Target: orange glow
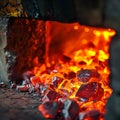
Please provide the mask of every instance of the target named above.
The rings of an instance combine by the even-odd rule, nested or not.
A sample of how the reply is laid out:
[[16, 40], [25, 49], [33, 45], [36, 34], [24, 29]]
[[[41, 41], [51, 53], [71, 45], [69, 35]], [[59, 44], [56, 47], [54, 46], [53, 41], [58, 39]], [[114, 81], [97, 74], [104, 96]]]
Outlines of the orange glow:
[[[105, 112], [105, 105], [108, 98], [112, 92], [111, 88], [109, 86], [109, 76], [110, 72], [108, 64], [109, 54], [109, 46], [111, 39], [112, 36], [115, 35], [115, 31], [110, 29], [96, 28], [92, 27], [82, 26], [77, 23], [71, 24], [64, 24], [55, 22], [48, 22], [49, 26], [50, 27], [46, 37], [48, 37], [45, 39], [49, 39], [49, 45], [47, 45], [47, 51], [49, 48], [49, 53], [47, 53], [47, 64], [49, 64], [49, 67], [43, 64], [42, 66], [35, 67], [34, 70], [35, 75], [39, 77], [42, 82], [46, 85], [50, 84], [53, 85], [53, 78], [55, 77], [59, 77], [62, 81], [57, 86], [54, 90], [58, 93], [61, 94], [66, 94], [65, 91], [67, 92], [67, 97], [76, 100], [79, 105], [81, 109], [89, 110], [93, 110], [96, 109], [100, 111], [100, 113], [104, 114]], [[85, 101], [83, 100], [84, 98], [79, 98], [76, 94], [79, 90], [82, 85], [83, 89], [85, 84], [89, 87], [89, 98], [85, 98]], [[90, 73], [89, 80], [85, 80], [89, 78], [84, 78], [84, 75], [82, 76], [85, 81], [79, 80], [79, 78], [80, 74], [79, 73], [77, 78], [77, 75], [78, 71], [86, 72], [86, 75], [89, 75], [89, 71]], [[88, 89], [84, 89], [82, 94], [84, 97], [84, 94], [88, 94]], [[94, 89], [91, 91], [91, 86], [89, 86], [89, 83], [93, 83], [93, 87], [95, 87], [95, 91]], [[85, 120], [90, 120], [89, 118], [85, 118]], [[52, 32], [53, 30], [53, 34], [49, 34]], [[40, 106], [39, 109], [43, 109]], [[100, 118], [100, 120], [103, 120], [103, 118]], [[44, 115], [48, 118], [48, 116]], [[76, 74], [76, 76], [73, 75]]]
[[77, 25], [73, 27], [75, 28], [73, 29], [78, 30], [79, 26], [78, 27]]

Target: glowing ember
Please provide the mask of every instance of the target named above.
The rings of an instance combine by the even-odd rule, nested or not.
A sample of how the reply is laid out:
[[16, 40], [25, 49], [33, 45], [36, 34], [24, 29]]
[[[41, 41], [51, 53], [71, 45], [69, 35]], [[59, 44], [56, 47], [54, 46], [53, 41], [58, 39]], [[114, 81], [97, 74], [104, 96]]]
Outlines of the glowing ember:
[[[33, 71], [36, 77], [33, 77], [30, 79], [34, 86], [39, 82], [40, 82], [39, 86], [40, 92], [44, 96], [42, 100], [47, 99], [43, 104], [39, 106], [39, 109], [45, 118], [52, 118], [56, 117], [58, 111], [59, 117], [61, 112], [65, 109], [63, 116], [65, 120], [69, 120], [68, 119], [72, 120], [75, 116], [79, 116], [79, 120], [90, 120], [94, 117], [100, 120], [103, 120], [105, 112], [105, 106], [106, 102], [112, 91], [109, 85], [109, 77], [110, 71], [108, 66], [109, 52], [109, 47], [110, 41], [112, 36], [115, 35], [115, 31], [110, 29], [95, 28], [83, 26], [81, 26], [77, 23], [71, 24], [51, 23], [47, 22], [48, 29], [48, 33], [46, 36], [48, 40], [47, 51], [46, 55], [47, 63], [45, 64], [36, 66]], [[68, 101], [69, 101], [73, 100], [79, 107], [79, 112], [77, 111], [74, 116], [68, 115], [70, 110], [74, 111], [75, 107], [71, 108]], [[50, 47], [50, 43], [55, 42], [51, 40], [55, 35], [55, 41], [58, 37], [59, 42], [61, 38], [63, 44], [62, 46], [57, 44], [56, 45], [59, 49]], [[59, 52], [60, 49], [63, 49], [58, 58], [57, 56], [57, 62], [56, 59], [55, 50]], [[62, 103], [63, 109], [58, 110], [58, 104]], [[53, 36], [49, 34], [50, 27], [53, 28]], [[50, 108], [46, 105], [50, 102]], [[66, 103], [69, 107], [65, 108], [64, 109]], [[49, 56], [48, 50], [51, 51]]]

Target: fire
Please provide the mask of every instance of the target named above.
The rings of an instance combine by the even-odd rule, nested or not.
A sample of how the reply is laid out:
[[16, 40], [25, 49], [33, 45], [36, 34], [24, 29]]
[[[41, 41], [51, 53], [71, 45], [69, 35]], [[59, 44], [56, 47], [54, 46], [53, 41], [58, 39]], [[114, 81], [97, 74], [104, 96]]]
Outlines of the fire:
[[[77, 24], [79, 23], [69, 24], [65, 24], [54, 22], [50, 22], [46, 23], [47, 28], [46, 39], [50, 40], [49, 41], [46, 46], [47, 47], [46, 60], [47, 58], [46, 64], [35, 66], [34, 71], [35, 75], [39, 78], [40, 82], [47, 90], [41, 93], [44, 95], [43, 102], [49, 101], [50, 95], [55, 94], [54, 99], [52, 97], [50, 101], [55, 102], [62, 101], [63, 105], [66, 100], [70, 99], [74, 103], [75, 100], [79, 107], [79, 111], [78, 115], [80, 120], [91, 120], [91, 110], [99, 111], [100, 115], [98, 120], [103, 120], [105, 112], [105, 105], [108, 98], [111, 95], [112, 91], [109, 85], [109, 76], [110, 72], [108, 63], [109, 55], [109, 46], [111, 39], [111, 37], [115, 35], [115, 31], [111, 29], [96, 28], [92, 27], [84, 26]], [[46, 113], [46, 107], [44, 104], [39, 106], [39, 110], [42, 112], [44, 117], [49, 118], [54, 118], [55, 116]], [[46, 94], [50, 94], [49, 97], [45, 98]], [[32, 81], [34, 85], [37, 82]], [[52, 102], [50, 107], [54, 106]], [[83, 114], [84, 118], [80, 119]], [[57, 109], [57, 112], [62, 110]], [[52, 90], [51, 93], [48, 91]], [[70, 120], [75, 118], [71, 118]], [[53, 35], [52, 32], [50, 32], [53, 31]], [[61, 43], [60, 40], [58, 40], [61, 39]]]

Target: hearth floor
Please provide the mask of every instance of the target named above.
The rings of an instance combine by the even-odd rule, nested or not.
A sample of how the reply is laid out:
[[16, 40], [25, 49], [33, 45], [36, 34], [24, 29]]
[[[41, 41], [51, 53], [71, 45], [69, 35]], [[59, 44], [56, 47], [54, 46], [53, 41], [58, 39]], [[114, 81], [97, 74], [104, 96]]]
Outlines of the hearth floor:
[[14, 90], [13, 90], [6, 88], [0, 88], [0, 120], [45, 120], [41, 115], [37, 108], [38, 106], [41, 102], [40, 97], [34, 97], [30, 95], [27, 93], [20, 93]]

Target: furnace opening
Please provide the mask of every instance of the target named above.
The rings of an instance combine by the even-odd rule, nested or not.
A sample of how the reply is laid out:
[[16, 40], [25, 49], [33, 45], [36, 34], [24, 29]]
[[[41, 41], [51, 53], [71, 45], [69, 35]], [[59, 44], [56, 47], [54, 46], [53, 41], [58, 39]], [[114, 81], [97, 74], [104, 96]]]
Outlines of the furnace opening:
[[[32, 20], [24, 19], [13, 19], [9, 21], [8, 34], [8, 44], [6, 48], [7, 58], [9, 65], [10, 78], [14, 84], [14, 82], [18, 81], [19, 85], [15, 86], [17, 90], [22, 91], [36, 92], [42, 96], [42, 104], [40, 104], [38, 108], [43, 117], [48, 118], [55, 118], [69, 120], [67, 119], [73, 120], [77, 119], [78, 116], [80, 120], [87, 120], [96, 119], [103, 120], [105, 112], [105, 105], [109, 96], [111, 95], [112, 91], [109, 85], [109, 77], [110, 73], [108, 61], [109, 59], [109, 47], [111, 40], [111, 38], [115, 35], [115, 31], [111, 29], [100, 28], [84, 26], [77, 23], [73, 23], [69, 24], [57, 22], [47, 21], [47, 22], [31, 19]], [[12, 58], [8, 56], [11, 54]]]

